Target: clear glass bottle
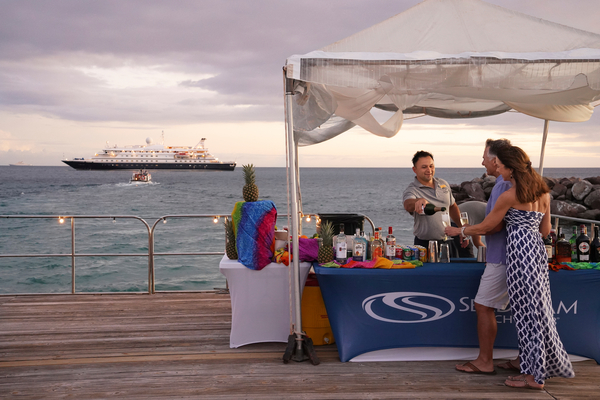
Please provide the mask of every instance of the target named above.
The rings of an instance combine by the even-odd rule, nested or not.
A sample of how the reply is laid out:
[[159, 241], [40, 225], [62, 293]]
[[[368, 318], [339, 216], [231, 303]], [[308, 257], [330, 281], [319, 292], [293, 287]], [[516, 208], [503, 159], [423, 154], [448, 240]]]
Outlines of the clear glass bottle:
[[367, 242], [364, 237], [364, 233], [361, 234], [360, 228], [356, 228], [356, 234], [353, 239], [352, 254], [352, 259], [355, 261], [366, 261], [367, 251]]
[[347, 247], [346, 236], [344, 232], [344, 224], [340, 222], [340, 231], [336, 238], [335, 247], [336, 245], [336, 262], [343, 264], [347, 264]]
[[371, 254], [372, 260], [374, 260], [378, 257], [383, 257], [384, 253], [384, 244], [382, 240], [380, 239], [379, 235], [379, 231], [380, 227], [375, 231], [373, 240], [371, 243]]
[[581, 225], [580, 234], [577, 238], [576, 242], [577, 252], [577, 262], [590, 262], [590, 239], [587, 235], [587, 228], [585, 225]]
[[385, 249], [385, 258], [392, 260], [395, 258], [396, 244], [396, 239], [394, 235], [393, 237], [393, 228], [390, 226], [388, 229], [388, 235], [386, 236]]

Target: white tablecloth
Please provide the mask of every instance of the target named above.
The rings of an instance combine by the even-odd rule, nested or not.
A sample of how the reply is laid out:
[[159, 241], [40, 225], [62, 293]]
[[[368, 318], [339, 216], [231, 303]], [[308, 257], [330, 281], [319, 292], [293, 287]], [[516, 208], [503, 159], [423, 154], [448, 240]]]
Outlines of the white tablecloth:
[[[290, 331], [291, 318], [290, 309], [290, 287], [288, 271], [293, 267], [282, 264], [272, 263], [259, 271], [249, 269], [237, 261], [228, 259], [226, 254], [220, 262], [220, 271], [227, 279], [231, 298], [232, 310], [232, 324], [230, 338], [230, 347], [235, 348], [249, 344], [263, 342], [287, 342]], [[300, 263], [300, 280], [303, 287], [311, 267], [311, 263]]]

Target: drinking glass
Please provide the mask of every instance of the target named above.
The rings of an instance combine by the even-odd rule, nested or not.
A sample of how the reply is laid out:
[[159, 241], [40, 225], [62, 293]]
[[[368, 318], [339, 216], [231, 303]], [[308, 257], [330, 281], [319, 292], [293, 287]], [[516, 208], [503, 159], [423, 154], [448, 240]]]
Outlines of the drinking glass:
[[[446, 211], [441, 213], [442, 221], [444, 227], [449, 227], [450, 225], [450, 217], [448, 212]], [[445, 241], [449, 240], [448, 239], [447, 235], [445, 233], [444, 240]]]
[[468, 224], [469, 223], [469, 219], [468, 214], [467, 212], [461, 212], [460, 215], [460, 219], [461, 223], [463, 226]]

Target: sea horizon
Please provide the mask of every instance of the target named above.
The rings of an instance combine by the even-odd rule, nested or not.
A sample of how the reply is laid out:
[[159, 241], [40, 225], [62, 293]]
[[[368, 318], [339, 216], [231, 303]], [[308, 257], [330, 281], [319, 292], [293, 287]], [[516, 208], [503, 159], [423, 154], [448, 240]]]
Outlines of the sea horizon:
[[[161, 253], [216, 252], [224, 251], [223, 217], [231, 213], [236, 202], [242, 201], [243, 173], [241, 167], [232, 172], [218, 171], [151, 171], [154, 184], [136, 185], [128, 183], [133, 170], [99, 171], [78, 171], [66, 166], [42, 167], [18, 167], [0, 166], [0, 215], [23, 216], [30, 215], [45, 216], [74, 215], [135, 216], [145, 220], [150, 226], [165, 215], [205, 215], [218, 217], [218, 223], [213, 223], [213, 218], [167, 218], [167, 224], [157, 224], [155, 238], [155, 251]], [[364, 215], [385, 231], [391, 226], [399, 244], [412, 244], [412, 218], [401, 205], [402, 193], [414, 178], [411, 168], [341, 168], [301, 167], [299, 176], [303, 214], [330, 214], [335, 213]], [[135, 253], [141, 257], [77, 257], [77, 292], [147, 291], [148, 267], [148, 233], [138, 220], [112, 218], [97, 220], [77, 219], [75, 228], [76, 254]], [[0, 258], [0, 293], [70, 292], [71, 258], [67, 256], [50, 258]], [[71, 254], [70, 223], [60, 224], [53, 219], [1, 218], [0, 223], [0, 254]], [[155, 262], [156, 290], [208, 290], [225, 286], [225, 279], [219, 272], [220, 255], [205, 256], [157, 256]], [[260, 199], [274, 201], [279, 215], [289, 214], [286, 173], [286, 167], [259, 167], [255, 170]], [[474, 168], [436, 168], [436, 176], [453, 184], [458, 184], [483, 176], [484, 167]], [[545, 168], [545, 175], [556, 177], [584, 177], [600, 176], [600, 168]], [[302, 221], [302, 232], [310, 237], [316, 230], [315, 221]], [[277, 220], [278, 227], [289, 225], [285, 217]], [[371, 226], [365, 220], [364, 231], [371, 232]]]

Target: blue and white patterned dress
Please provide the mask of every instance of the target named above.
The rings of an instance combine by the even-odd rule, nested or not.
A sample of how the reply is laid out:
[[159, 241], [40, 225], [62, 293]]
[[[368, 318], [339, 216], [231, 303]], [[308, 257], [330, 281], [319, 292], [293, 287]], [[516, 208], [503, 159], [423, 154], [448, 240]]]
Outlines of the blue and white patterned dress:
[[537, 383], [543, 384], [545, 379], [553, 377], [562, 377], [569, 378], [575, 375], [567, 354], [557, 332], [552, 306], [548, 273], [547, 253], [539, 229], [544, 214], [536, 211], [526, 211], [510, 208], [505, 217], [507, 228], [507, 279], [509, 296], [518, 336], [521, 373], [532, 375]]

